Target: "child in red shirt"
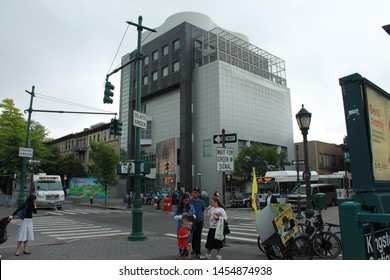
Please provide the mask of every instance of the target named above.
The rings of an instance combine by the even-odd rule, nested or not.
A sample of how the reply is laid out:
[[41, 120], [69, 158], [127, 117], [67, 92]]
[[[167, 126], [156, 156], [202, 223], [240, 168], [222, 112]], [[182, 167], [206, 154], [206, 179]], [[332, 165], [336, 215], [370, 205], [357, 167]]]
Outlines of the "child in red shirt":
[[177, 237], [178, 239], [178, 244], [180, 259], [187, 259], [188, 257], [188, 243], [189, 231], [188, 229], [189, 223], [187, 220], [183, 220], [182, 222], [182, 226], [178, 231]]

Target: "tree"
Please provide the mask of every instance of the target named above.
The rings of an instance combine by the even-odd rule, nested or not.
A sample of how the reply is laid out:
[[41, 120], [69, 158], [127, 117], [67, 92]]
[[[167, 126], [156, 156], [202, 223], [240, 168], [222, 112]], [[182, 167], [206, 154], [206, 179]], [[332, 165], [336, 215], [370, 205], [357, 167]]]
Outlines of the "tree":
[[[10, 175], [21, 169], [22, 163], [22, 158], [18, 156], [20, 147], [25, 147], [27, 122], [23, 117], [22, 112], [17, 108], [16, 108], [12, 99], [4, 99], [0, 105], [0, 175], [11, 177]], [[44, 144], [44, 139], [47, 135], [46, 129], [39, 123], [31, 119], [29, 133], [29, 147], [33, 149], [34, 158], [39, 159], [43, 162], [49, 157], [51, 153]], [[10, 181], [5, 183], [6, 186], [2, 188], [5, 193], [10, 193], [11, 190], [9, 189]]]
[[19, 147], [24, 147], [24, 142], [26, 130], [26, 123], [20, 110], [16, 108], [14, 104], [12, 99], [4, 99], [0, 105], [1, 112], [0, 115], [0, 174], [9, 174], [16, 171], [20, 169], [22, 162], [22, 158], [18, 156], [19, 152]]
[[101, 142], [93, 142], [91, 145], [91, 150], [90, 157], [93, 163], [89, 166], [90, 174], [97, 179], [94, 181], [104, 187], [105, 193], [105, 203], [106, 205], [107, 189], [108, 187], [117, 184], [116, 166], [119, 160], [119, 156], [117, 152], [110, 146], [105, 143]]
[[265, 146], [259, 143], [253, 143], [252, 145], [241, 150], [238, 156], [235, 160], [235, 168], [234, 175], [240, 177], [244, 176], [249, 178], [253, 168], [254, 166], [258, 175], [264, 175], [266, 171], [275, 169], [284, 168], [286, 155], [284, 152], [278, 153], [276, 147], [272, 146]]

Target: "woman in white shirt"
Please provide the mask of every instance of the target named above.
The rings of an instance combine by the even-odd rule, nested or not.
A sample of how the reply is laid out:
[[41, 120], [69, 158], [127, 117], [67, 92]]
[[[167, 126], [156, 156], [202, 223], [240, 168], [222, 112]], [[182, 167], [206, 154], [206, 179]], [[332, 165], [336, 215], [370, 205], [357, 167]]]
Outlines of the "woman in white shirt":
[[222, 259], [221, 252], [223, 245], [223, 241], [214, 238], [218, 220], [223, 218], [226, 222], [228, 218], [225, 211], [225, 207], [221, 201], [216, 197], [212, 197], [210, 200], [210, 205], [207, 209], [207, 214], [206, 216], [209, 220], [209, 228], [206, 245], [207, 252], [203, 259], [210, 259], [211, 255], [211, 249], [217, 249], [217, 253], [216, 257], [218, 261]]

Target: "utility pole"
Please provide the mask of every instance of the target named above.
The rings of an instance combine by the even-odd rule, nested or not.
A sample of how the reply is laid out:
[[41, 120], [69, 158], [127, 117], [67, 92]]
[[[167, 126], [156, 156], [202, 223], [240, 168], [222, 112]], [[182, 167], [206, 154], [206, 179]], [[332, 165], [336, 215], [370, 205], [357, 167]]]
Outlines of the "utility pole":
[[[133, 216], [132, 223], [132, 233], [129, 235], [128, 240], [135, 241], [141, 241], [147, 239], [142, 230], [142, 216], [143, 212], [142, 207], [142, 202], [140, 197], [141, 189], [141, 158], [140, 135], [140, 128], [135, 126], [135, 184], [134, 188], [135, 192], [134, 203], [132, 212]], [[142, 32], [144, 29], [148, 30], [152, 32], [156, 32], [156, 30], [148, 28], [142, 25], [142, 16], [139, 16], [138, 20], [138, 24], [127, 22], [128, 24], [133, 25], [137, 27], [138, 35], [137, 49], [136, 56], [136, 87], [135, 110], [141, 113], [141, 81], [142, 77], [141, 68], [142, 56], [143, 58], [141, 41], [142, 37]]]
[[[19, 196], [17, 201], [17, 205], [20, 206], [25, 200], [25, 192], [26, 172], [27, 158], [23, 156], [22, 163], [21, 177], [20, 184], [20, 191]], [[34, 84], [32, 87], [32, 91], [30, 92], [26, 90], [26, 92], [30, 94], [31, 95], [30, 100], [30, 105], [28, 110], [28, 116], [26, 132], [25, 144], [25, 148], [29, 148], [29, 130], [31, 118], [33, 100], [35, 87]]]
[[[223, 203], [226, 204], [225, 192], [226, 184], [225, 171], [223, 171], [222, 174], [222, 189]], [[222, 129], [222, 147], [224, 148], [226, 147], [225, 143], [226, 139], [225, 134], [225, 129]]]

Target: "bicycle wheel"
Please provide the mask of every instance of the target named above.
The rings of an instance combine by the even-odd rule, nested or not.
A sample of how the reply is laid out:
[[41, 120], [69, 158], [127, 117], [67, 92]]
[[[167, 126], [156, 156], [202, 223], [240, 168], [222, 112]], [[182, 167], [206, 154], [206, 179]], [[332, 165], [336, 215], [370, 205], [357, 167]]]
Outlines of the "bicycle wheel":
[[260, 239], [260, 236], [258, 236], [257, 242], [258, 248], [259, 248], [261, 252], [265, 254], [266, 252], [264, 247]]
[[280, 248], [277, 246], [264, 245], [265, 253], [268, 259], [273, 260], [280, 260], [284, 259], [284, 256]]
[[327, 259], [331, 259], [335, 258], [340, 254], [342, 249], [341, 244], [341, 240], [334, 234], [330, 232], [322, 232], [322, 233], [315, 234], [317, 235], [313, 238], [313, 243], [312, 241], [314, 251], [319, 257]]
[[290, 258], [292, 259], [303, 260], [309, 260], [313, 259], [313, 250], [309, 237], [305, 235], [301, 235], [294, 238], [293, 242], [291, 242]]

